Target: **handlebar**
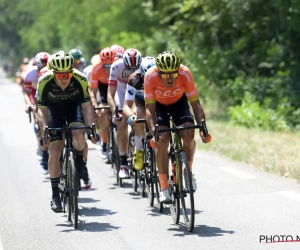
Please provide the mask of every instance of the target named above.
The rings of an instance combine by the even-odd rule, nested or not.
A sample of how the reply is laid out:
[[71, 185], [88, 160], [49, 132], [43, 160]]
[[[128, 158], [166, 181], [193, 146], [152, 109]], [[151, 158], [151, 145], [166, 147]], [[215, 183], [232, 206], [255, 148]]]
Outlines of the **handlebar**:
[[45, 128], [44, 134], [45, 138], [49, 138], [49, 132], [52, 131], [69, 131], [81, 129], [90, 129], [94, 138], [96, 138], [96, 128], [94, 123], [93, 122], [91, 126], [69, 126], [57, 128], [49, 128], [47, 125]]
[[199, 128], [201, 132], [202, 132], [205, 137], [208, 135], [208, 132], [206, 124], [204, 119], [203, 118], [200, 125], [182, 126], [184, 125], [173, 127], [175, 128], [169, 128], [159, 129], [159, 125], [157, 123], [155, 126], [154, 134], [154, 138], [157, 143], [158, 140], [158, 133], [165, 132], [173, 132], [180, 131], [184, 130], [191, 129]]

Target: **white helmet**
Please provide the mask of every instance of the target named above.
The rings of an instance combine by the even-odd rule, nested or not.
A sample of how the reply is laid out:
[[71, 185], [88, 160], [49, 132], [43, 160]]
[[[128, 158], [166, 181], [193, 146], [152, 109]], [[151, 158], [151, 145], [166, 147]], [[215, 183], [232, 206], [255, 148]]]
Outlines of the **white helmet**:
[[39, 69], [40, 68], [41, 68], [45, 67], [48, 61], [48, 59], [50, 56], [51, 55], [46, 52], [42, 52], [38, 53], [35, 57], [35, 62]]
[[136, 69], [140, 66], [142, 59], [141, 53], [136, 49], [132, 48], [130, 48], [125, 51], [123, 55], [123, 60], [126, 67], [130, 69]]
[[155, 58], [153, 57], [148, 56], [143, 58], [142, 57], [142, 61], [140, 67], [140, 71], [143, 76], [144, 76], [148, 69], [155, 65]]
[[99, 62], [100, 61], [100, 57], [99, 54], [94, 54], [96, 55], [92, 56], [91, 60], [91, 64], [93, 65]]

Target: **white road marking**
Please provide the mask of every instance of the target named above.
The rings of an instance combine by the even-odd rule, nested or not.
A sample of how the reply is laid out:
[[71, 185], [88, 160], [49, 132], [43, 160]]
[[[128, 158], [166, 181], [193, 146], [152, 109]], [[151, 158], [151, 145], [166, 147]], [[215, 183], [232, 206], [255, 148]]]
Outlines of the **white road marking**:
[[3, 244], [2, 246], [1, 235], [0, 237], [0, 250], [3, 250]]
[[245, 173], [243, 172], [230, 167], [220, 167], [219, 169], [223, 170], [224, 171], [239, 177], [243, 179], [255, 179], [256, 177]]
[[279, 191], [278, 193], [285, 196], [297, 201], [300, 202], [300, 194], [292, 191]]

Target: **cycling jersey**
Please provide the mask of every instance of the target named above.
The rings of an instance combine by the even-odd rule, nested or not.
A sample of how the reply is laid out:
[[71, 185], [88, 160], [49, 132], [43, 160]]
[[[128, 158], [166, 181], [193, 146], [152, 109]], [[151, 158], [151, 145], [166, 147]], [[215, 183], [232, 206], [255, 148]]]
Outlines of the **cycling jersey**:
[[85, 103], [90, 102], [90, 98], [88, 88], [88, 81], [84, 74], [75, 69], [73, 71], [73, 75], [71, 79], [70, 83], [67, 88], [63, 91], [57, 83], [55, 79], [54, 74], [51, 70], [46, 73], [39, 79], [38, 84], [38, 90], [36, 95], [39, 107], [48, 107], [52, 105], [59, 107], [72, 102], [76, 102], [80, 101], [80, 103]]
[[144, 79], [142, 75], [141, 74], [140, 70], [138, 70], [136, 71], [130, 75], [128, 82], [126, 91], [125, 96], [125, 100], [127, 100], [134, 101], [135, 97], [139, 98], [140, 100], [144, 100]]
[[24, 89], [27, 88], [31, 89], [36, 89], [39, 77], [38, 78], [39, 71], [37, 66], [30, 66], [26, 71], [24, 79]]
[[90, 87], [93, 88], [98, 88], [99, 83], [102, 84], [106, 84], [107, 86], [109, 79], [109, 75], [105, 72], [104, 65], [102, 62], [98, 62], [98, 63], [92, 66], [91, 74], [90, 77], [91, 77], [90, 82]]
[[118, 59], [112, 64], [110, 72], [109, 80], [108, 85], [111, 86], [117, 86], [118, 82], [120, 82], [126, 84], [127, 84], [128, 80], [129, 77], [131, 72], [125, 69], [125, 65], [123, 61], [123, 59]]
[[[51, 127], [61, 127], [65, 125], [65, 120], [69, 124], [74, 122], [79, 123], [84, 123], [84, 119], [81, 105], [85, 103], [90, 103], [90, 98], [88, 88], [88, 81], [84, 74], [74, 68], [73, 75], [67, 88], [63, 91], [60, 87], [56, 82], [53, 71], [51, 69], [41, 77], [38, 82], [38, 88], [36, 96], [39, 107], [48, 107], [48, 125]], [[62, 133], [53, 131], [50, 134], [50, 142], [62, 140]]]
[[83, 73], [87, 78], [90, 84], [90, 78], [91, 72], [93, 65], [90, 65], [88, 66], [83, 69]]
[[164, 84], [159, 75], [158, 70], [156, 66], [151, 67], [146, 73], [145, 78], [144, 89], [145, 87], [144, 94], [145, 102], [146, 104], [158, 102], [164, 105], [170, 105], [175, 103], [182, 97], [185, 92], [190, 103], [199, 100], [199, 96], [190, 71], [189, 68], [181, 64], [178, 71], [178, 76], [173, 87], [168, 87]]
[[38, 76], [39, 78], [44, 74], [49, 71], [48, 67], [43, 67], [45, 68], [42, 68], [39, 72]]
[[123, 107], [125, 96], [128, 79], [131, 74], [133, 73], [126, 69], [125, 70], [125, 65], [123, 61], [123, 59], [118, 59], [112, 64], [109, 77], [108, 86], [117, 87], [116, 91], [115, 100], [116, 104], [121, 108]]

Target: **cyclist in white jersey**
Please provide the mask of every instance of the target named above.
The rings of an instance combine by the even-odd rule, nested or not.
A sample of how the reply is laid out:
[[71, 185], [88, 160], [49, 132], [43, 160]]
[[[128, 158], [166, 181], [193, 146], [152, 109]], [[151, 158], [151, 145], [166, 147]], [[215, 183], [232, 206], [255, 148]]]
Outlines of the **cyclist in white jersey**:
[[122, 119], [122, 114], [120, 114], [120, 118], [116, 119], [115, 114], [115, 109], [117, 104], [119, 109], [123, 108], [128, 79], [131, 74], [138, 69], [141, 63], [142, 59], [141, 53], [137, 49], [130, 48], [125, 51], [123, 55], [123, 59], [119, 59], [112, 64], [109, 78], [107, 99], [116, 124], [118, 128], [117, 135], [117, 141], [119, 149], [119, 153], [121, 161], [121, 165], [119, 175], [120, 178], [128, 178], [129, 176], [127, 158], [126, 153], [126, 149], [128, 141], [128, 125], [126, 119]]
[[41, 159], [40, 164], [42, 168], [42, 173], [44, 174], [48, 174], [48, 154], [43, 152], [41, 152], [41, 150], [39, 142], [40, 132], [39, 127], [37, 123], [37, 102], [35, 98], [36, 91], [38, 79], [39, 79], [39, 74], [42, 68], [46, 66], [48, 59], [50, 55], [45, 52], [41, 52], [36, 55], [35, 60], [35, 64], [37, 64], [33, 66], [29, 66], [29, 67], [26, 71], [24, 79], [24, 93], [25, 93], [24, 97], [26, 106], [26, 110], [24, 110], [28, 113], [30, 109], [33, 111], [34, 117], [34, 131], [36, 135], [38, 145], [37, 146], [37, 155], [40, 159], [40, 155], [42, 156]]

